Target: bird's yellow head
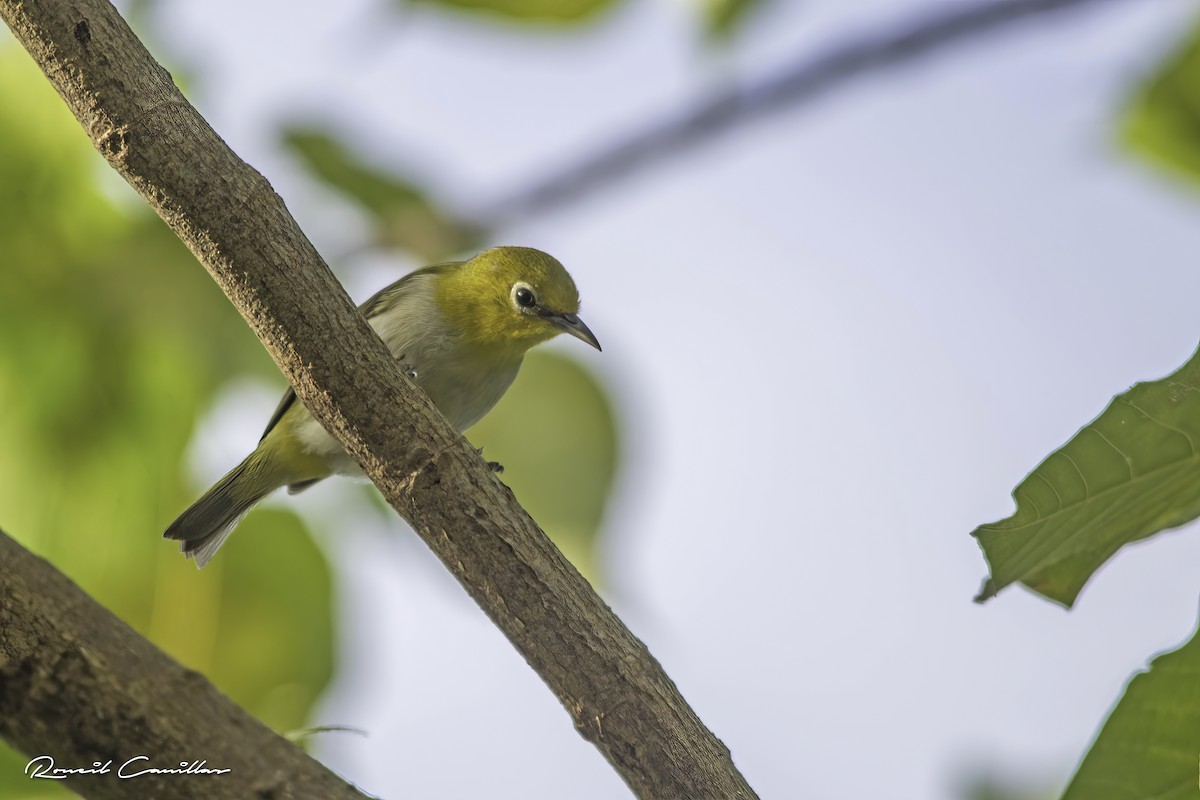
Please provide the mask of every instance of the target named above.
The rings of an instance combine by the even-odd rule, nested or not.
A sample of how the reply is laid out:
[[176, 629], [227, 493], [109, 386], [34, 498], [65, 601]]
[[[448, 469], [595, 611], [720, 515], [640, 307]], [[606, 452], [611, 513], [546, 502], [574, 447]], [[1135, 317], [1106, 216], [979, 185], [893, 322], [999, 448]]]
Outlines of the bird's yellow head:
[[559, 261], [539, 250], [523, 247], [504, 246], [487, 250], [444, 274], [437, 284], [436, 301], [454, 328], [482, 348], [498, 348], [519, 356], [530, 348], [563, 332], [568, 333], [600, 349], [599, 342], [578, 316], [580, 301], [574, 281]]

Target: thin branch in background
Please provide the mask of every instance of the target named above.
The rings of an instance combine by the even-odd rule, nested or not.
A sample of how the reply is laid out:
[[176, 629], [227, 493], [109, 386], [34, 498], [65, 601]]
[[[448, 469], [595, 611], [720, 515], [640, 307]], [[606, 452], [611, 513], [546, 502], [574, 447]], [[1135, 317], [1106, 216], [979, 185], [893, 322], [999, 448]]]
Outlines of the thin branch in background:
[[858, 79], [887, 68], [903, 65], [975, 38], [1013, 28], [1016, 24], [1074, 9], [1107, 4], [1117, 0], [986, 0], [974, 3], [942, 3], [901, 24], [891, 25], [881, 32], [858, 34], [813, 56], [804, 56], [773, 74], [742, 87], [734, 87], [698, 101], [695, 105], [602, 149], [578, 163], [499, 200], [472, 217], [493, 231], [578, 200], [662, 159], [679, 154], [704, 143], [735, 126], [810, 103]]

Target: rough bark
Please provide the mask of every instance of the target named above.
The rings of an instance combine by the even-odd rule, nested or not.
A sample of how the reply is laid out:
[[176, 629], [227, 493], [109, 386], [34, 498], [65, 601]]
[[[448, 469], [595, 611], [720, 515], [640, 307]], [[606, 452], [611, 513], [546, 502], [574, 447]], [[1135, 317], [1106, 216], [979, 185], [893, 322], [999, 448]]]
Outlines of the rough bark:
[[[0, 530], [0, 737], [32, 756], [51, 755], [57, 768], [106, 769], [106, 774], [75, 775], [62, 782], [88, 798], [171, 797], [180, 800], [361, 800], [364, 796], [291, 743], [254, 719], [197, 673], [181, 666], [96, 602], [50, 564], [27, 551]], [[193, 774], [138, 774], [150, 769], [180, 769], [184, 762]], [[230, 770], [224, 774], [196, 773], [195, 769]]]
[[[0, 14], [48, 77], [104, 157], [144, 197], [206, 267], [257, 334], [309, 409], [360, 463], [391, 505], [405, 518], [562, 701], [583, 737], [594, 743], [638, 796], [645, 798], [747, 798], [755, 795], [733, 764], [728, 749], [703, 725], [657, 662], [555, 548], [476, 453], [405, 377], [365, 322], [265, 179], [236, 156], [183, 97], [107, 0], [0, 0]], [[30, 743], [13, 740], [28, 753]]]

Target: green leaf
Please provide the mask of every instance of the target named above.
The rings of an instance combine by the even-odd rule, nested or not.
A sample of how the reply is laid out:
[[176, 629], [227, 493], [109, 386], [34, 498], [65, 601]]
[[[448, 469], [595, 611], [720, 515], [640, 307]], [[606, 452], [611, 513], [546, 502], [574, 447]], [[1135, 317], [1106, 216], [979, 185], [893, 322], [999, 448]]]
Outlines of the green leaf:
[[1125, 113], [1122, 129], [1123, 139], [1127, 146], [1169, 171], [1195, 181], [1200, 181], [1200, 29], [1197, 29], [1138, 90]]
[[1181, 369], [1161, 380], [1139, 384], [1115, 398], [1105, 411], [1041, 464], [1015, 488], [1016, 514], [1000, 522], [981, 526], [974, 531], [989, 564], [991, 576], [977, 600], [986, 600], [1011, 583], [1018, 582], [1054, 601], [1070, 607], [1091, 575], [1122, 546], [1195, 519], [1200, 513], [1200, 354], [1199, 350]]
[[1200, 635], [1194, 635], [1190, 641], [1176, 650], [1158, 656], [1151, 661], [1148, 671], [1135, 675], [1098, 735], [1061, 800], [1192, 800], [1197, 797], [1198, 763], [1200, 756]]
[[532, 516], [584, 576], [595, 581], [594, 547], [615, 476], [618, 450], [615, 416], [606, 395], [596, 379], [575, 361], [553, 351], [535, 350], [528, 355], [517, 380], [494, 410], [470, 431], [470, 441], [484, 448], [484, 456], [506, 467], [501, 477]]
[[615, 0], [418, 0], [431, 5], [447, 6], [460, 10], [488, 14], [518, 21], [564, 24], [585, 22], [605, 8], [615, 5]]
[[435, 261], [475, 247], [481, 239], [481, 231], [473, 225], [436, 206], [415, 183], [404, 178], [388, 174], [359, 160], [331, 133], [294, 126], [283, 134], [283, 142], [315, 177], [359, 205], [373, 218], [377, 244], [413, 253], [426, 261]]
[[738, 24], [742, 22], [750, 11], [763, 4], [764, 0], [705, 0], [702, 4], [707, 29], [709, 34], [716, 37], [724, 37], [732, 33]]

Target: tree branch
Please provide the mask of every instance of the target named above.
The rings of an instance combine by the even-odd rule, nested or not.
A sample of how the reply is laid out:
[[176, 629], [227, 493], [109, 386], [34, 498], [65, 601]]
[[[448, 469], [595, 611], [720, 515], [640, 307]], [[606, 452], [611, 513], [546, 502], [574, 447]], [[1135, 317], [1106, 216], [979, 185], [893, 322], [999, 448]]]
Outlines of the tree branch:
[[638, 796], [646, 798], [750, 798], [754, 793], [734, 767], [728, 749], [708, 731], [643, 644], [630, 633], [544, 535], [478, 455], [402, 374], [265, 179], [235, 156], [174, 86], [169, 75], [149, 54], [107, 0], [0, 0], [0, 15], [32, 55], [105, 158], [141, 194], [201, 261], [246, 319], [312, 413], [335, 436], [560, 699], [584, 737], [595, 744]]
[[[64, 783], [88, 798], [170, 797], [182, 800], [241, 800], [248, 798], [335, 800], [361, 800], [364, 796], [290, 742], [271, 731], [213, 687], [204, 677], [178, 664], [95, 601], [47, 562], [30, 553], [0, 530], [0, 737], [30, 756], [51, 755], [57, 768], [90, 768], [96, 763], [107, 766], [107, 774], [73, 776]], [[229, 770], [222, 774], [147, 774], [121, 778], [148, 769], [179, 769], [182, 762], [200, 769]]]
[[735, 126], [819, 100], [829, 92], [882, 69], [903, 65], [985, 34], [993, 33], [1037, 17], [1115, 0], [983, 0], [979, 2], [940, 3], [899, 26], [891, 25], [880, 32], [857, 33], [848, 40], [834, 43], [815, 55], [806, 55], [758, 81], [717, 92], [613, 144], [607, 145], [579, 162], [500, 199], [481, 211], [470, 214], [470, 219], [486, 230], [502, 230], [520, 220], [536, 217], [602, 189], [651, 164], [701, 145]]

